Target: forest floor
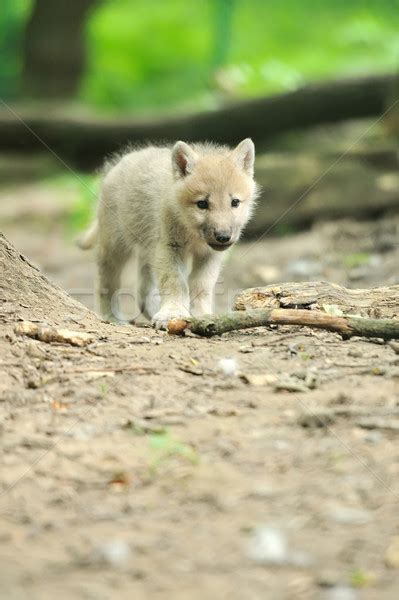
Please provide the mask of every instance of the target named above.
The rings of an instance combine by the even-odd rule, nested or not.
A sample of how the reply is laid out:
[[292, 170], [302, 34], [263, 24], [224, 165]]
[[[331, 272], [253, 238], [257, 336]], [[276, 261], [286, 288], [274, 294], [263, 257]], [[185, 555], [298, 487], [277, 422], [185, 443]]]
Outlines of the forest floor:
[[[385, 600], [397, 598], [399, 581], [399, 363], [398, 346], [360, 339], [344, 341], [337, 335], [296, 327], [264, 328], [231, 333], [213, 339], [177, 338], [145, 327], [115, 326], [92, 320], [93, 343], [82, 348], [41, 342], [14, 335], [15, 320], [49, 313], [47, 323], [78, 330], [82, 325], [77, 317], [57, 316], [57, 306], [33, 307], [30, 299], [10, 311], [3, 304], [0, 335], [0, 430], [2, 449], [0, 480], [0, 572], [2, 596], [8, 600], [81, 599], [274, 599]], [[231, 253], [217, 290], [218, 308], [224, 311], [238, 289], [281, 281], [328, 280], [355, 288], [398, 283], [399, 245], [399, 217], [392, 216], [373, 222], [346, 221], [320, 224], [305, 232], [241, 244]], [[65, 229], [62, 203], [52, 210], [51, 190], [31, 183], [0, 192], [0, 216], [6, 237], [54, 282], [91, 308], [94, 269], [92, 255], [78, 251]]]

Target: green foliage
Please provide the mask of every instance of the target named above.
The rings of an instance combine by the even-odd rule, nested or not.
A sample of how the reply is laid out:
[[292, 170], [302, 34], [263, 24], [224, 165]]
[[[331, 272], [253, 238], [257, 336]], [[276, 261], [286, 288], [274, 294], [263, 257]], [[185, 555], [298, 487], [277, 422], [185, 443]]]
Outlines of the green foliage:
[[150, 7], [147, 0], [108, 0], [94, 13], [88, 28], [90, 56], [89, 67], [82, 89], [82, 98], [96, 106], [140, 110], [180, 108], [211, 108], [217, 103], [220, 95], [235, 98], [282, 91], [295, 88], [307, 80], [374, 71], [391, 70], [397, 67], [399, 51], [399, 38], [397, 34], [399, 22], [398, 0], [337, 0], [333, 2], [308, 0], [206, 0], [191, 3], [184, 0], [152, 0]]
[[31, 0], [1, 0], [0, 25], [0, 55], [1, 59], [0, 68], [0, 98], [4, 100], [12, 99], [17, 93], [19, 78], [22, 66], [22, 37], [23, 29], [30, 12], [31, 6]]
[[88, 26], [89, 68], [82, 89], [83, 98], [101, 107], [112, 106], [143, 108], [150, 107], [158, 108], [192, 100], [206, 94], [206, 82], [209, 70], [209, 50], [212, 40], [209, 24], [210, 18], [208, 2], [188, 2], [184, 0], [166, 1], [162, 0], [142, 1], [117, 0], [104, 3], [93, 15]]
[[[135, 112], [210, 109], [218, 105], [221, 98], [234, 99], [294, 89], [308, 80], [396, 69], [399, 56], [399, 0], [283, 0], [154, 0], [102, 0], [92, 12], [86, 26], [88, 57], [87, 68], [82, 81], [79, 99], [93, 108]], [[16, 93], [22, 62], [22, 32], [35, 0], [3, 0], [0, 15], [0, 48], [2, 60], [0, 67], [0, 97], [10, 97]]]

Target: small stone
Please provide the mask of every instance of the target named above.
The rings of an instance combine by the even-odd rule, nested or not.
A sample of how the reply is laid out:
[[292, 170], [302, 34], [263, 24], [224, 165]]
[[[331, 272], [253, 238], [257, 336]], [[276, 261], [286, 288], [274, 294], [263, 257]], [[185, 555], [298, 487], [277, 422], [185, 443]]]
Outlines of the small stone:
[[306, 374], [305, 381], [305, 385], [310, 389], [316, 389], [318, 386], [318, 376], [316, 372], [312, 369], [311, 370], [310, 368]]
[[263, 526], [256, 529], [249, 544], [248, 553], [249, 557], [256, 562], [268, 565], [285, 565], [288, 561], [288, 550], [286, 537], [284, 535], [279, 529], [271, 526]]
[[185, 364], [179, 365], [179, 369], [184, 372], [194, 375], [198, 376], [202, 376], [204, 373], [202, 367], [195, 365], [191, 363], [187, 363]]
[[347, 524], [352, 525], [361, 525], [369, 523], [372, 520], [370, 512], [365, 510], [349, 507], [335, 505], [331, 507], [329, 511], [329, 515], [330, 519], [339, 524], [345, 525]]
[[237, 362], [235, 358], [223, 358], [219, 360], [218, 365], [219, 370], [225, 375], [228, 376], [235, 376], [237, 373]]
[[374, 445], [380, 443], [383, 438], [383, 436], [381, 432], [376, 430], [370, 430], [364, 438], [364, 440], [366, 443]]
[[331, 570], [327, 569], [320, 572], [318, 576], [316, 581], [318, 586], [324, 588], [331, 588], [336, 587], [339, 583], [340, 578], [340, 574], [336, 571]]
[[334, 422], [336, 418], [333, 411], [321, 410], [315, 411], [302, 413], [297, 419], [297, 423], [303, 427], [312, 429], [328, 427], [330, 425]]
[[41, 347], [39, 342], [30, 341], [27, 345], [26, 350], [27, 355], [33, 358], [37, 358], [42, 359], [46, 357], [46, 351]]
[[336, 397], [331, 403], [332, 404], [336, 404], [341, 405], [348, 404], [352, 402], [352, 398], [348, 393], [344, 392], [339, 392]]
[[356, 600], [357, 595], [354, 589], [348, 586], [341, 585], [343, 586], [335, 586], [328, 590], [322, 600]]
[[242, 381], [250, 385], [255, 386], [263, 386], [272, 384], [276, 383], [277, 379], [275, 375], [267, 373], [256, 373], [258, 374], [243, 373], [240, 377]]
[[276, 450], [281, 451], [287, 450], [290, 448], [290, 444], [287, 441], [278, 439], [280, 440], [275, 440], [272, 445]]
[[350, 348], [348, 352], [348, 356], [354, 357], [355, 358], [359, 358], [363, 356], [363, 354], [359, 349], [355, 348]]
[[239, 352], [242, 353], [250, 353], [254, 352], [254, 350], [253, 346], [246, 345], [239, 347]]
[[104, 543], [95, 548], [92, 556], [93, 562], [108, 565], [115, 568], [119, 568], [125, 566], [129, 559], [131, 554], [131, 550], [129, 544], [123, 540], [114, 539]]
[[36, 389], [40, 388], [41, 384], [41, 380], [40, 377], [36, 376], [32, 376], [28, 378], [26, 382], [26, 387], [29, 389]]
[[250, 497], [252, 497], [260, 499], [265, 499], [270, 498], [277, 495], [278, 491], [276, 488], [271, 485], [265, 484], [261, 484], [255, 486], [250, 493]]
[[301, 392], [306, 392], [310, 390], [307, 385], [296, 377], [282, 376], [276, 382], [274, 386], [275, 391]]
[[387, 567], [395, 569], [399, 569], [399, 536], [392, 537], [392, 539], [385, 553], [385, 558], [384, 556], [385, 563]]
[[256, 528], [249, 543], [248, 552], [249, 558], [262, 565], [269, 565], [280, 566], [289, 565], [301, 568], [308, 567], [312, 562], [311, 557], [305, 552], [289, 549], [286, 536], [283, 531], [273, 526], [261, 526]]
[[97, 432], [95, 425], [90, 423], [83, 423], [78, 427], [74, 427], [67, 431], [64, 435], [80, 441], [86, 441], [94, 437]]

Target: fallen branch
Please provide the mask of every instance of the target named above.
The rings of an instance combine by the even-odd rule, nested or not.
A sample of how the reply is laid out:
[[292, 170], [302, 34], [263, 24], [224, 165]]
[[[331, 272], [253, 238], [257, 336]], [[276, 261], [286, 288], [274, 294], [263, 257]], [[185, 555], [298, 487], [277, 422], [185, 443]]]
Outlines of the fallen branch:
[[319, 312], [306, 310], [282, 309], [253, 309], [255, 310], [239, 311], [218, 315], [208, 315], [201, 318], [194, 318], [189, 320], [179, 319], [171, 320], [168, 324], [168, 333], [182, 336], [186, 330], [201, 336], [210, 337], [235, 330], [258, 327], [269, 325], [292, 325], [305, 326], [322, 329], [338, 333], [345, 339], [355, 336], [389, 339], [399, 339], [399, 321], [387, 319], [373, 319], [350, 316], [334, 316]]
[[363, 77], [323, 82], [308, 85], [302, 88], [282, 94], [227, 105], [217, 110], [171, 118], [144, 120], [75, 119], [66, 115], [60, 116], [39, 115], [25, 112], [5, 110], [0, 112], [0, 150], [33, 151], [43, 148], [43, 142], [62, 158], [84, 167], [98, 166], [106, 155], [129, 142], [134, 143], [150, 140], [174, 141], [178, 139], [197, 141], [211, 139], [215, 142], [236, 144], [240, 139], [250, 136], [257, 142], [264, 142], [272, 136], [289, 130], [348, 119], [367, 117], [382, 114], [386, 108], [386, 103], [395, 81], [395, 75], [371, 75]]
[[78, 374], [93, 373], [116, 373], [131, 372], [135, 372], [139, 374], [156, 374], [159, 372], [152, 367], [148, 367], [137, 365], [120, 365], [122, 366], [108, 367], [93, 367], [81, 368], [67, 369], [63, 371], [63, 374], [80, 373]]
[[[340, 219], [350, 217], [357, 219], [381, 215], [386, 211], [398, 211], [399, 203], [397, 167], [378, 169], [353, 156], [336, 154], [336, 158], [327, 153], [312, 154], [303, 150], [299, 152], [268, 152], [257, 156], [255, 171], [256, 179], [263, 189], [256, 211], [256, 217], [249, 222], [245, 232], [247, 238], [257, 237], [269, 229], [273, 231], [283, 215], [285, 226], [302, 227], [319, 220]], [[330, 168], [334, 162], [334, 169]]]
[[273, 308], [304, 308], [314, 310], [323, 310], [323, 306], [330, 305], [336, 306], [344, 313], [358, 314], [362, 316], [382, 318], [399, 316], [399, 285], [368, 289], [350, 289], [328, 282], [304, 282], [302, 283], [287, 283], [247, 289], [237, 295], [233, 309], [241, 311], [248, 309]]

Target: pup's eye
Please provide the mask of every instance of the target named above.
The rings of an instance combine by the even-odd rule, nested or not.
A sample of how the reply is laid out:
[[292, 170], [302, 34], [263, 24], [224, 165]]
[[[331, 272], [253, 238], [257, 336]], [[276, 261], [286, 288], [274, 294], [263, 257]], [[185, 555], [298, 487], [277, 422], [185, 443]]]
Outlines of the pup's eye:
[[240, 200], [238, 199], [232, 199], [231, 204], [232, 207], [238, 207], [240, 204]]
[[199, 200], [197, 203], [198, 208], [203, 209], [207, 209], [209, 208], [209, 204], [207, 200]]

